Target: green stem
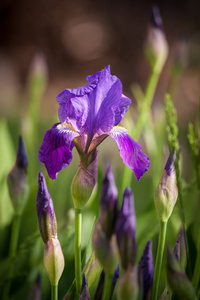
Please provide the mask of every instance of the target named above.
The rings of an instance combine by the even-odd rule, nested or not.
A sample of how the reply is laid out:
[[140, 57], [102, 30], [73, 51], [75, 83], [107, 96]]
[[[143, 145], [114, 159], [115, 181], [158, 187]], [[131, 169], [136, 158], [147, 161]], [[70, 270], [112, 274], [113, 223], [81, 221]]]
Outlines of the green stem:
[[111, 275], [106, 273], [105, 276], [104, 288], [103, 293], [102, 300], [108, 300], [110, 296], [111, 287], [112, 281], [112, 277]]
[[134, 128], [134, 132], [133, 136], [135, 140], [138, 140], [141, 133], [142, 129], [146, 122], [147, 117], [153, 98], [159, 77], [160, 73], [154, 69], [153, 69], [151, 73], [148, 81], [146, 90], [140, 112], [136, 123]]
[[14, 267], [13, 261], [16, 255], [16, 253], [18, 242], [19, 234], [21, 219], [21, 215], [17, 215], [15, 214], [13, 218], [11, 235], [9, 251], [9, 257], [11, 264], [10, 269], [8, 273], [8, 282], [5, 284], [3, 292], [3, 298], [1, 299], [5, 300], [8, 299], [11, 283]]
[[82, 210], [80, 209], [76, 209], [75, 207], [75, 269], [76, 287], [76, 294], [78, 299], [80, 294], [82, 278], [81, 273], [81, 242], [82, 224]]
[[200, 276], [200, 245], [199, 247], [196, 260], [195, 263], [195, 267], [192, 280], [193, 285], [195, 289], [196, 290], [197, 290]]
[[21, 220], [21, 215], [14, 215], [13, 220], [12, 228], [11, 239], [9, 252], [9, 256], [10, 258], [14, 258], [16, 254], [17, 247], [19, 235], [19, 232]]
[[158, 296], [158, 292], [160, 276], [162, 264], [163, 257], [165, 245], [166, 233], [167, 226], [167, 222], [160, 221], [160, 226], [159, 241], [157, 253], [156, 260], [154, 275], [153, 285], [152, 300], [157, 300]]
[[55, 286], [51, 285], [51, 300], [57, 300], [58, 298], [58, 285]]

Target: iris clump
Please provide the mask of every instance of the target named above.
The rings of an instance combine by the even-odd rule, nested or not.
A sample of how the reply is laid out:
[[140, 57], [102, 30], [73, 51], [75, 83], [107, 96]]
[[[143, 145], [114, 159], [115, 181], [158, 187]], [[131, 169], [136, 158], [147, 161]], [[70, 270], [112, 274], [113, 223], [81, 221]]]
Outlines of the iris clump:
[[88, 84], [82, 87], [75, 89], [66, 89], [57, 96], [57, 101], [59, 105], [58, 115], [61, 122], [54, 124], [52, 128], [46, 131], [42, 144], [39, 150], [39, 160], [44, 163], [51, 179], [55, 179], [58, 172], [66, 167], [71, 163], [72, 157], [72, 149], [75, 146], [79, 154], [82, 168], [87, 170], [91, 154], [104, 139], [109, 136], [115, 140], [118, 146], [120, 155], [127, 166], [133, 170], [138, 180], [149, 169], [149, 159], [142, 151], [142, 147], [128, 135], [125, 128], [118, 126], [129, 107], [131, 103], [131, 99], [127, 98], [122, 92], [122, 83], [117, 77], [110, 74], [110, 66], [107, 66], [101, 71], [87, 77]]

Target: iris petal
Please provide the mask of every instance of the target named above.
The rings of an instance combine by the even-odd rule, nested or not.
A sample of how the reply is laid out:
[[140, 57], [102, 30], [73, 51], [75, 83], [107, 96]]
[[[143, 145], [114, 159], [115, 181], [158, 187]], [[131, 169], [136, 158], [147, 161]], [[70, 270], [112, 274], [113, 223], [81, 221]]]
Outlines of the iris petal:
[[149, 158], [143, 153], [141, 145], [140, 145], [136, 142], [127, 134], [127, 130], [121, 127], [115, 127], [107, 134], [110, 136], [115, 140], [118, 146], [120, 155], [122, 157], [123, 161], [129, 168], [133, 170], [137, 179], [140, 180], [141, 176], [148, 170], [150, 162], [149, 163]]
[[74, 146], [73, 139], [78, 136], [78, 133], [73, 130], [68, 124], [56, 123], [52, 128], [47, 130], [44, 137], [42, 144], [39, 150], [39, 160], [44, 163], [48, 173], [51, 179], [56, 179], [56, 176], [59, 171], [67, 167], [70, 163], [72, 159], [72, 150]]
[[118, 124], [128, 109], [131, 102], [131, 100], [122, 94], [122, 86], [121, 82], [117, 77], [110, 74], [110, 66], [107, 66], [101, 71], [89, 76], [87, 76], [88, 84], [82, 87], [75, 89], [66, 89], [57, 96], [57, 100], [59, 104], [59, 117], [61, 122], [66, 122], [72, 125], [78, 132], [86, 134], [91, 138], [96, 134], [106, 133], [106, 132], [111, 130], [113, 126]]
[[114, 126], [117, 126], [121, 121], [123, 117], [129, 108], [129, 107], [131, 103], [131, 99], [126, 97], [125, 95], [122, 95], [121, 100], [115, 112], [115, 119]]

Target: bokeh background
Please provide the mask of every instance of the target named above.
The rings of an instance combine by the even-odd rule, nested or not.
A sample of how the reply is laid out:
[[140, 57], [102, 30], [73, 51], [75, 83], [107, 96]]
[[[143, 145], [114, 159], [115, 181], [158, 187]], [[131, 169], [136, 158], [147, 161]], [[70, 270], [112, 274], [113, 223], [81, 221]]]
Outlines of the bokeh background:
[[164, 28], [170, 48], [169, 58], [161, 77], [155, 97], [155, 101], [161, 102], [168, 86], [171, 69], [171, 63], [175, 55], [184, 61], [184, 72], [176, 85], [175, 98], [176, 105], [179, 105], [178, 113], [187, 121], [191, 119], [197, 110], [199, 86], [199, 76], [200, 12], [200, 5], [198, 0], [137, 1], [125, 0], [107, 1], [73, 0], [38, 0], [34, 1], [26, 0], [15, 1], [7, 0], [0, 0], [0, 18], [1, 22], [0, 33], [0, 114], [9, 116], [20, 112], [27, 99], [24, 95], [31, 63], [36, 53], [44, 53], [48, 67], [48, 85], [42, 103], [41, 116], [50, 116], [55, 109], [55, 99], [57, 94], [65, 88], [81, 86], [85, 84], [85, 77], [101, 69], [106, 65], [110, 63], [112, 72], [117, 75], [122, 81], [124, 88], [124, 92], [134, 100], [129, 86], [135, 82], [145, 88], [149, 72], [149, 67], [143, 51], [152, 4], [157, 4], [160, 9], [164, 24]]

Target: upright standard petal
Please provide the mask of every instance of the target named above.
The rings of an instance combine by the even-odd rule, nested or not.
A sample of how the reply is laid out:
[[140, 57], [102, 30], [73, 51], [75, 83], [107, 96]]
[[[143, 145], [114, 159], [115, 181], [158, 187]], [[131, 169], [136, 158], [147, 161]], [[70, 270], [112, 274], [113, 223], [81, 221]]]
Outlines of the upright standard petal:
[[118, 124], [128, 109], [131, 102], [131, 100], [122, 94], [122, 86], [121, 82], [117, 77], [110, 74], [110, 66], [107, 66], [101, 71], [90, 76], [87, 76], [88, 84], [80, 88], [74, 89], [67, 89], [65, 90], [57, 96], [57, 100], [60, 106], [59, 109], [59, 117], [62, 122], [66, 122], [72, 125], [75, 129], [81, 133], [84, 133], [88, 135], [90, 140], [97, 133], [99, 134], [107, 132], [111, 130], [113, 126]]
[[72, 150], [74, 146], [73, 139], [79, 135], [78, 133], [74, 131], [72, 127], [65, 123], [57, 123], [50, 129], [46, 131], [42, 144], [39, 150], [39, 160], [44, 163], [48, 173], [51, 179], [56, 179], [56, 176], [59, 171], [67, 167], [70, 163], [72, 159]]
[[141, 145], [136, 142], [127, 134], [127, 130], [122, 127], [117, 126], [112, 129], [108, 134], [110, 136], [115, 140], [118, 146], [120, 155], [122, 157], [123, 161], [129, 168], [133, 170], [137, 179], [140, 180], [141, 176], [149, 169], [149, 158], [143, 153]]

